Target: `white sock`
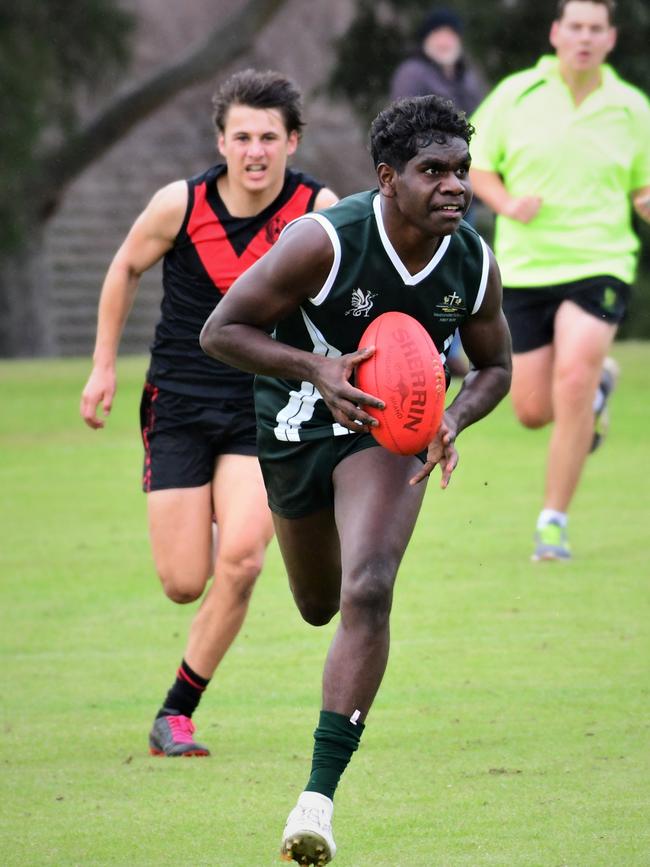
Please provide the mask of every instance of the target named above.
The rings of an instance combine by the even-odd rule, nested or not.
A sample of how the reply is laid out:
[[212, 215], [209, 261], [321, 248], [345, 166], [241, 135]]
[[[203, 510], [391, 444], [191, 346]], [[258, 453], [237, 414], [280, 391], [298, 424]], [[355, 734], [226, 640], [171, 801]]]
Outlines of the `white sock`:
[[605, 394], [601, 386], [599, 386], [596, 391], [593, 402], [592, 407], [595, 414], [597, 414], [601, 412], [605, 403]]
[[540, 513], [537, 522], [537, 529], [540, 529], [547, 524], [551, 522], [559, 524], [562, 528], [566, 528], [568, 523], [568, 515], [553, 509], [543, 509]]

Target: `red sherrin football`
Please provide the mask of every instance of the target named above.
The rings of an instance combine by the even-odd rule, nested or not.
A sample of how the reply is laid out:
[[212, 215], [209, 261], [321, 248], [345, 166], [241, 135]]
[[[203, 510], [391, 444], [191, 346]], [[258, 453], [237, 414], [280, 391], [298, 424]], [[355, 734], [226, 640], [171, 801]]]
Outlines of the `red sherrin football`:
[[385, 404], [385, 409], [381, 410], [366, 406], [367, 412], [379, 421], [379, 427], [372, 429], [372, 434], [380, 444], [391, 451], [404, 455], [415, 454], [424, 450], [433, 439], [439, 428], [443, 416], [445, 400], [445, 372], [440, 356], [429, 334], [417, 320], [406, 314], [398, 312], [386, 312], [373, 320], [363, 334], [358, 348], [375, 345], [375, 353], [356, 368], [356, 383], [360, 389], [381, 399]]

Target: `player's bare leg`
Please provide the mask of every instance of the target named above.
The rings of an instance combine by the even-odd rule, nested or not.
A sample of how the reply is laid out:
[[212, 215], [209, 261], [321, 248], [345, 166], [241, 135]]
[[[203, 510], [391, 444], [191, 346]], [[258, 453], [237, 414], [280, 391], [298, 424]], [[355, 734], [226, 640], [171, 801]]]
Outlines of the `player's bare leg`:
[[224, 455], [218, 461], [213, 483], [213, 500], [217, 526], [217, 542], [213, 581], [191, 626], [185, 657], [192, 669], [205, 678], [210, 678], [237, 635], [245, 618], [255, 582], [262, 568], [266, 549], [273, 535], [271, 515], [257, 458], [243, 455]]
[[538, 520], [534, 560], [570, 559], [567, 532], [567, 513], [581, 476], [586, 458], [591, 448], [594, 434], [594, 399], [602, 373], [604, 360], [617, 328], [587, 313], [572, 302], [566, 301], [560, 306], [556, 315], [554, 344], [528, 352], [513, 355], [513, 376], [511, 394], [515, 410], [520, 421], [529, 428], [541, 427], [552, 421], [553, 425], [548, 451], [544, 505]]
[[384, 673], [388, 656], [390, 614], [394, 581], [419, 513], [426, 488], [425, 482], [413, 487], [407, 483], [420, 465], [419, 459], [397, 456], [382, 448], [370, 448], [352, 455], [339, 464], [334, 473], [336, 519], [341, 541], [342, 577], [340, 622], [328, 655], [323, 677], [323, 708], [349, 716], [359, 709], [363, 719], [370, 708]]
[[273, 519], [277, 538], [295, 602], [303, 618], [313, 626], [326, 625], [338, 611], [340, 603], [341, 571], [340, 542], [333, 509], [328, 507], [298, 519], [287, 519], [274, 514]]
[[617, 327], [596, 318], [571, 302], [564, 302], [557, 311], [555, 322], [555, 361], [553, 373], [553, 411], [554, 425], [549, 446], [544, 507], [566, 513], [576, 490], [593, 438], [594, 419], [593, 404], [604, 361], [615, 334]]
[[[209, 755], [207, 748], [194, 742], [191, 717], [212, 675], [238, 633], [245, 618], [254, 583], [262, 567], [266, 547], [272, 536], [272, 524], [257, 458], [248, 456], [226, 455], [219, 458], [212, 485], [175, 492], [175, 496], [168, 495], [159, 510], [160, 497], [155, 496], [150, 511], [150, 523], [157, 532], [152, 538], [152, 546], [166, 592], [174, 601], [185, 602], [199, 597], [212, 573], [213, 549], [212, 514], [216, 513], [218, 529], [214, 572], [215, 576], [191, 625], [186, 651], [174, 683], [156, 720], [150, 738], [151, 751], [160, 755]], [[180, 501], [184, 519], [176, 508]]]
[[[211, 573], [213, 540], [212, 521], [212, 491], [209, 483], [200, 487], [162, 490], [149, 493], [147, 499], [151, 545], [154, 561], [164, 590], [168, 597], [178, 603], [189, 603], [200, 597]], [[149, 737], [150, 753], [160, 756], [209, 756], [208, 748], [194, 740], [194, 725], [190, 716], [208, 682], [189, 669], [183, 659], [170, 694], [175, 692], [178, 699], [167, 699], [155, 719]]]
[[552, 377], [554, 358], [554, 346], [548, 345], [526, 352], [513, 354], [513, 369], [510, 395], [514, 410], [518, 419], [524, 426], [533, 429], [545, 426], [553, 419], [552, 392]]
[[[275, 530], [296, 604], [305, 620], [315, 626], [326, 625], [338, 611], [340, 602], [341, 574], [340, 543], [332, 508], [327, 508], [298, 519], [286, 519], [274, 514]], [[336, 851], [331, 826], [333, 806], [331, 799], [316, 792], [305, 792], [301, 794], [297, 805], [291, 812], [286, 824], [281, 847], [281, 858], [307, 865], [323, 865], [330, 862]]]
[[[389, 645], [389, 621], [395, 577], [415, 524], [425, 490], [425, 483], [412, 488], [408, 483], [419, 464], [418, 460], [399, 457], [379, 448], [371, 448], [351, 455], [340, 463], [334, 472], [335, 500], [335, 518], [341, 554], [340, 622], [328, 654], [323, 677], [323, 708], [315, 735], [316, 742], [310, 779], [287, 821], [282, 844], [283, 858], [303, 864], [327, 865], [336, 851], [331, 828], [334, 789], [357, 744], [364, 726], [363, 722], [381, 682], [387, 664]], [[304, 524], [302, 520], [289, 522], [275, 522], [293, 525], [277, 533], [284, 552], [291, 537], [302, 538], [300, 549], [306, 555], [311, 548], [312, 556], [303, 558], [301, 572], [296, 549], [291, 552], [294, 593], [298, 605], [317, 586], [310, 577], [317, 539], [306, 537]]]
[[212, 510], [212, 486], [208, 483], [199, 487], [170, 489], [154, 491], [147, 494], [147, 502], [150, 542], [155, 566], [166, 595], [173, 601], [179, 603], [189, 603], [200, 597], [212, 572], [213, 553]]

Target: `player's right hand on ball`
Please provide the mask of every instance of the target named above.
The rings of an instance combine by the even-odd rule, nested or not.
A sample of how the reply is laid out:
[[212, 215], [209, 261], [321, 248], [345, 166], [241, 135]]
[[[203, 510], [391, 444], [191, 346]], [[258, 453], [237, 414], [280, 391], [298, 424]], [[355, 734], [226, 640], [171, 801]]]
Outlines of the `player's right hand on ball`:
[[335, 419], [341, 425], [354, 432], [368, 431], [379, 422], [364, 410], [363, 406], [371, 406], [382, 410], [385, 405], [380, 399], [353, 386], [350, 381], [353, 377], [355, 368], [374, 353], [374, 347], [368, 347], [336, 358], [325, 358], [319, 368], [316, 386]]

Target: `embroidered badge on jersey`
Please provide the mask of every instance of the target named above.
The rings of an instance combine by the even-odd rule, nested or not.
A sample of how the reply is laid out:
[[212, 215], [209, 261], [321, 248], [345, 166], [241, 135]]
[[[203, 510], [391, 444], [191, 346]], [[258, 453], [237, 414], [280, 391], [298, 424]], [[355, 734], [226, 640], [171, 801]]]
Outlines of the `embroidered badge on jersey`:
[[373, 306], [372, 298], [376, 297], [377, 293], [373, 293], [369, 290], [365, 292], [359, 288], [355, 288], [351, 295], [351, 308], [347, 310], [345, 315], [351, 314], [356, 317], [362, 316], [367, 318]]
[[442, 301], [435, 305], [435, 315], [438, 320], [442, 322], [455, 322], [462, 319], [466, 316], [466, 306], [463, 298], [453, 291], [451, 293], [444, 296]]

